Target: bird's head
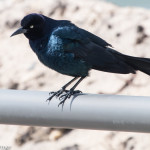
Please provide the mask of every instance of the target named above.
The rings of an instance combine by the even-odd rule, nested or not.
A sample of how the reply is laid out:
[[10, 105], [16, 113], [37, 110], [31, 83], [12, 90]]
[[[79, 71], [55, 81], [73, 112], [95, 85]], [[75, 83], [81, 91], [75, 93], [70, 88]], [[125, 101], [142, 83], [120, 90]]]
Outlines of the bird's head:
[[20, 28], [14, 32], [11, 36], [11, 37], [16, 35], [24, 33], [23, 34], [30, 40], [35, 40], [40, 38], [44, 35], [45, 27], [45, 18], [46, 20], [45, 16], [44, 16], [40, 14], [32, 13], [34, 14], [30, 14], [24, 17], [21, 21], [21, 28]]

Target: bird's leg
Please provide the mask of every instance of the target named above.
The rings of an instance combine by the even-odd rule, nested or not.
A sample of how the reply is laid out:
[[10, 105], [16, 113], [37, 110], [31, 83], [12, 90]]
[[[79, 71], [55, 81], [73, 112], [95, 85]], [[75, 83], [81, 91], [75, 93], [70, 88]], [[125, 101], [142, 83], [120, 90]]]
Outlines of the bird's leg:
[[66, 88], [73, 82], [79, 78], [80, 77], [76, 77], [74, 78], [62, 87], [60, 91], [59, 89], [59, 93], [55, 96], [58, 97], [64, 92], [67, 92]]
[[[63, 92], [67, 92], [66, 88], [73, 82], [78, 78], [80, 77], [76, 77], [74, 78], [62, 87], [59, 91], [55, 92], [51, 92], [49, 93], [51, 96], [45, 101], [49, 101], [50, 102], [54, 96], [59, 97]], [[52, 94], [53, 95], [51, 95], [51, 94]]]
[[79, 93], [81, 93], [81, 91], [77, 90], [76, 92], [75, 89], [78, 85], [85, 77], [81, 77], [73, 87], [68, 91], [64, 94], [59, 97], [59, 98], [61, 101], [58, 106], [58, 108], [61, 104], [63, 109], [63, 107], [65, 102], [67, 98], [69, 98], [73, 95]]

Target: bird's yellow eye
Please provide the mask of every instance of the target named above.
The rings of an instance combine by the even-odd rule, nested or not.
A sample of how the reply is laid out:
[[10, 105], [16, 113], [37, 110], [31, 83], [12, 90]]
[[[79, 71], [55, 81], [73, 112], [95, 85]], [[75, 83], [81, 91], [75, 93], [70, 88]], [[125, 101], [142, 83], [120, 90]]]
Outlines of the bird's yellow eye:
[[30, 28], [34, 28], [33, 24], [32, 26], [31, 24]]

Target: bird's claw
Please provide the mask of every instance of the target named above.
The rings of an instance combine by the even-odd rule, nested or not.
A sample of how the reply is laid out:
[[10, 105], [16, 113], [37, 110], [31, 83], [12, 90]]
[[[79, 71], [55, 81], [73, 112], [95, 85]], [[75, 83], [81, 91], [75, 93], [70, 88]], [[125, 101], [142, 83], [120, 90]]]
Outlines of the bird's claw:
[[56, 92], [50, 92], [49, 95], [52, 95], [45, 101], [49, 101], [50, 102], [55, 95], [57, 99], [63, 92], [66, 92], [67, 94], [68, 91], [64, 89], [62, 89]]
[[[58, 98], [58, 96], [60, 101], [62, 101], [58, 104], [58, 108], [61, 104], [63, 109], [63, 107], [65, 102], [65, 101], [71, 97], [72, 95], [82, 93], [81, 91], [77, 90], [78, 91], [70, 90], [66, 90], [62, 88], [62, 89], [56, 92], [51, 92], [49, 93], [50, 97], [46, 100], [47, 102], [48, 100], [49, 104], [53, 97], [54, 97]], [[60, 94], [65, 93], [62, 95]]]
[[53, 91], [54, 92], [49, 92], [49, 95], [56, 93]]
[[58, 108], [61, 104], [63, 108], [65, 101], [71, 97], [72, 95], [82, 93], [82, 92], [78, 90], [76, 91], [70, 90], [68, 91], [64, 94], [59, 97], [60, 102], [61, 101], [58, 105]]
[[66, 93], [69, 91], [67, 90], [62, 89], [58, 91], [56, 95], [57, 98], [63, 93], [65, 92]]

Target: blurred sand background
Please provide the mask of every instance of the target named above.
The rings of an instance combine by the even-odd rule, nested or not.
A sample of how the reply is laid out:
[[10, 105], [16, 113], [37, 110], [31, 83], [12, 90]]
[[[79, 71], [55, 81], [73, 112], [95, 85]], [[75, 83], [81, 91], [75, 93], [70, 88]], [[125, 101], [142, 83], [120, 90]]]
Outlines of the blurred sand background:
[[[39, 0], [1, 0], [0, 3], [0, 78], [0, 89], [12, 89], [35, 90], [51, 91], [58, 90], [63, 85], [71, 79], [71, 77], [67, 77], [47, 68], [39, 62], [37, 58], [30, 48], [27, 39], [22, 35], [10, 38], [10, 36], [19, 26], [20, 20], [27, 14], [34, 12], [43, 14], [56, 19], [65, 19], [70, 20], [77, 25], [103, 38], [108, 42], [112, 44], [114, 48], [123, 53], [130, 55], [145, 57], [150, 57], [150, 11], [143, 8], [125, 7], [121, 7], [108, 3], [95, 0], [47, 0], [43, 1]], [[79, 130], [59, 129], [36, 127], [16, 126], [0, 125], [0, 146], [11, 146], [11, 149], [18, 150], [75, 150], [150, 150], [150, 134], [134, 133], [113, 132], [107, 131]], [[150, 96], [150, 77], [140, 72], [135, 75], [130, 74], [128, 75], [119, 75], [97, 71], [90, 71], [90, 77], [84, 80], [77, 88], [87, 93], [96, 93], [132, 95], [141, 96]]]

